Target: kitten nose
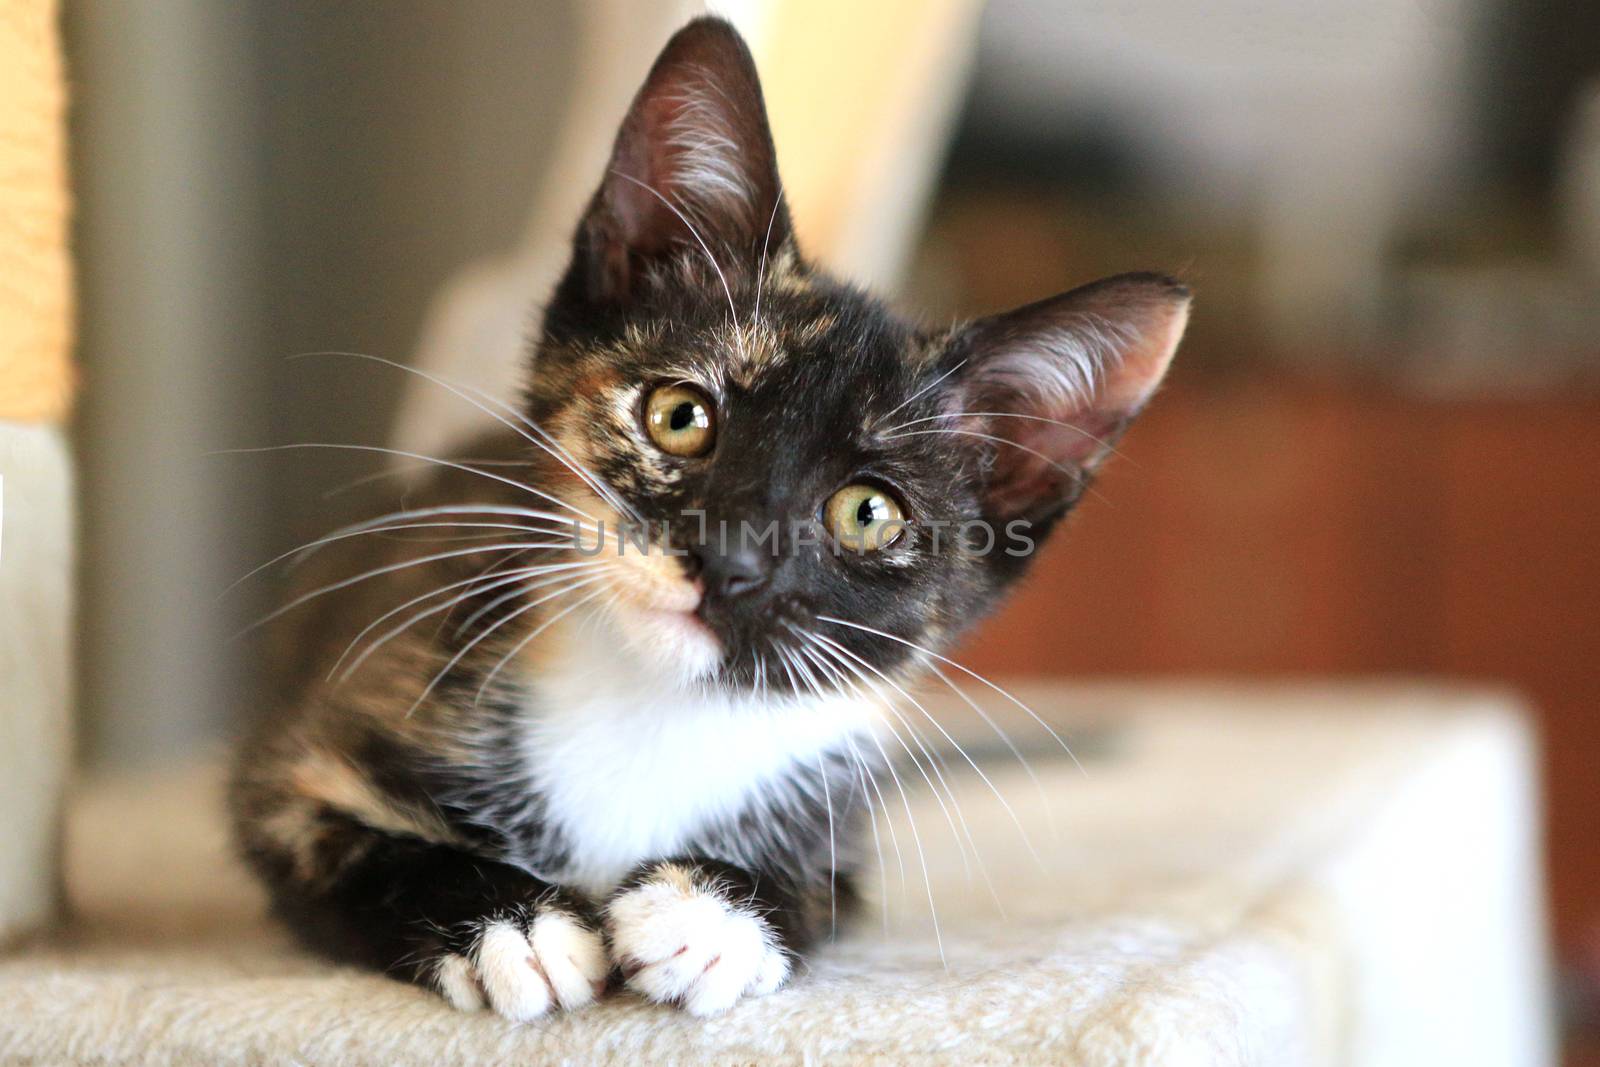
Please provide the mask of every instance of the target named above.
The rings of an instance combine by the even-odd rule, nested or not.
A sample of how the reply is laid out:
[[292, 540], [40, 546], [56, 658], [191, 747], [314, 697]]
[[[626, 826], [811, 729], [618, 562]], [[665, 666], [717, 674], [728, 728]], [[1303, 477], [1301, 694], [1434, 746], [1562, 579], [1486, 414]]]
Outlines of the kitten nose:
[[712, 543], [691, 548], [691, 557], [702, 580], [707, 594], [729, 598], [740, 597], [763, 587], [770, 577], [772, 560], [769, 554], [748, 546], [735, 547], [724, 550]]

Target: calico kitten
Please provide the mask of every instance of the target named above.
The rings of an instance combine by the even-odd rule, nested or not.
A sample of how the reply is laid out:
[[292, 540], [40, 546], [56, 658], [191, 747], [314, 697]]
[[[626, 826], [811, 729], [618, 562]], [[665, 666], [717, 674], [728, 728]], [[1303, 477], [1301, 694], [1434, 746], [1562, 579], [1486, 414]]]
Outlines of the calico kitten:
[[[462, 395], [499, 413], [504, 430], [450, 462], [398, 511], [329, 540], [291, 640], [283, 704], [240, 754], [232, 800], [239, 843], [287, 922], [315, 949], [435, 988], [452, 1004], [524, 1020], [594, 1001], [612, 973], [641, 996], [708, 1014], [777, 988], [855, 900], [862, 821], [886, 750], [877, 733], [884, 697], [994, 606], [1162, 378], [1187, 320], [1188, 292], [1162, 275], [1127, 274], [954, 329], [923, 330], [807, 262], [795, 244], [753, 60], [729, 24], [702, 18], [670, 40], [629, 110], [533, 349], [526, 397], [518, 409]], [[414, 530], [456, 538], [419, 543], [383, 535]]]

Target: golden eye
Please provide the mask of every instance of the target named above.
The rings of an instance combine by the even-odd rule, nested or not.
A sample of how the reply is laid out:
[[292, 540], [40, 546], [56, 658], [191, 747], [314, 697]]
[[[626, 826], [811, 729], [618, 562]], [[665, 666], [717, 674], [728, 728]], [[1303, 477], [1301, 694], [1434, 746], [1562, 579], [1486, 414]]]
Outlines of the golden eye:
[[659, 387], [650, 394], [645, 404], [644, 417], [647, 432], [656, 445], [669, 454], [684, 457], [702, 456], [711, 449], [715, 436], [714, 418], [711, 402], [702, 392], [687, 386], [674, 384]]
[[828, 500], [823, 509], [824, 524], [832, 535], [842, 546], [858, 552], [876, 551], [893, 543], [905, 533], [907, 523], [904, 511], [895, 499], [884, 490], [869, 484], [855, 483], [838, 490]]

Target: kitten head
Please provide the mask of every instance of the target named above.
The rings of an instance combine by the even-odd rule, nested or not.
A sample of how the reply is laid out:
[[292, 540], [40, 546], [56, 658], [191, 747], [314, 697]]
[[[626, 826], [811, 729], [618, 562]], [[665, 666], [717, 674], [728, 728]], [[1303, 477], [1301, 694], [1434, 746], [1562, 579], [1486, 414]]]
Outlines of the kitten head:
[[723, 21], [701, 18], [668, 43], [624, 118], [606, 174], [577, 230], [571, 263], [547, 310], [527, 398], [531, 414], [590, 475], [558, 471], [562, 494], [607, 525], [603, 541], [588, 527], [579, 542], [609, 559], [607, 620], [635, 652], [692, 681], [778, 691], [892, 675], [916, 656], [912, 646], [938, 650], [988, 611], [1084, 489], [1112, 444], [1159, 384], [1183, 332], [1190, 297], [1177, 281], [1153, 274], [1123, 275], [956, 328], [923, 329], [806, 261], [795, 242], [754, 64], [741, 38]]

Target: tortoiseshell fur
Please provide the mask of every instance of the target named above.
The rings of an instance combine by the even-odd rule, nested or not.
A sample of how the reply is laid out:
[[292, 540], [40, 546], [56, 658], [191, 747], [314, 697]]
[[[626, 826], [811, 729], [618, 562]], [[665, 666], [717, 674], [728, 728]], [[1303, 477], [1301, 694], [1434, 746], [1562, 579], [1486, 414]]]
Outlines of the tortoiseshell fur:
[[[1025, 572], [1030, 554], [1003, 550], [1013, 522], [1037, 545], [1080, 495], [1113, 440], [1156, 385], [1181, 332], [1187, 292], [1160, 275], [1125, 275], [994, 319], [929, 332], [805, 261], [794, 241], [750, 55], [725, 22], [695, 21], [669, 43], [623, 125], [611, 167], [576, 236], [572, 264], [546, 309], [519, 414], [396, 504], [418, 520], [559, 526], [515, 515], [518, 508], [616, 523], [624, 509], [649, 522], [652, 551], [594, 563], [578, 546], [494, 547], [557, 537], [485, 526], [486, 542], [347, 536], [322, 547], [304, 576], [307, 591], [377, 572], [316, 597], [286, 617], [282, 698], [239, 756], [232, 802], [239, 843], [285, 919], [314, 949], [434, 987], [459, 1007], [489, 1006], [514, 1019], [587, 1004], [612, 972], [638, 993], [707, 1013], [782, 984], [796, 959], [831, 934], [856, 899], [863, 824], [884, 750], [873, 741], [882, 682], [907, 683], [925, 650], [944, 650]], [[866, 481], [889, 489], [918, 526], [878, 552], [839, 551], [816, 524], [820, 506], [840, 486]], [[704, 457], [677, 458], [652, 443], [640, 414], [650, 390], [692, 382], [717, 411], [715, 447]], [[702, 531], [778, 522], [756, 593], [725, 595], [711, 578], [729, 550]], [[594, 579], [584, 590], [554, 595], [495, 578], [530, 557]], [[956, 528], [976, 521], [1001, 534], [995, 547]], [[922, 524], [949, 523], [937, 545]]]

